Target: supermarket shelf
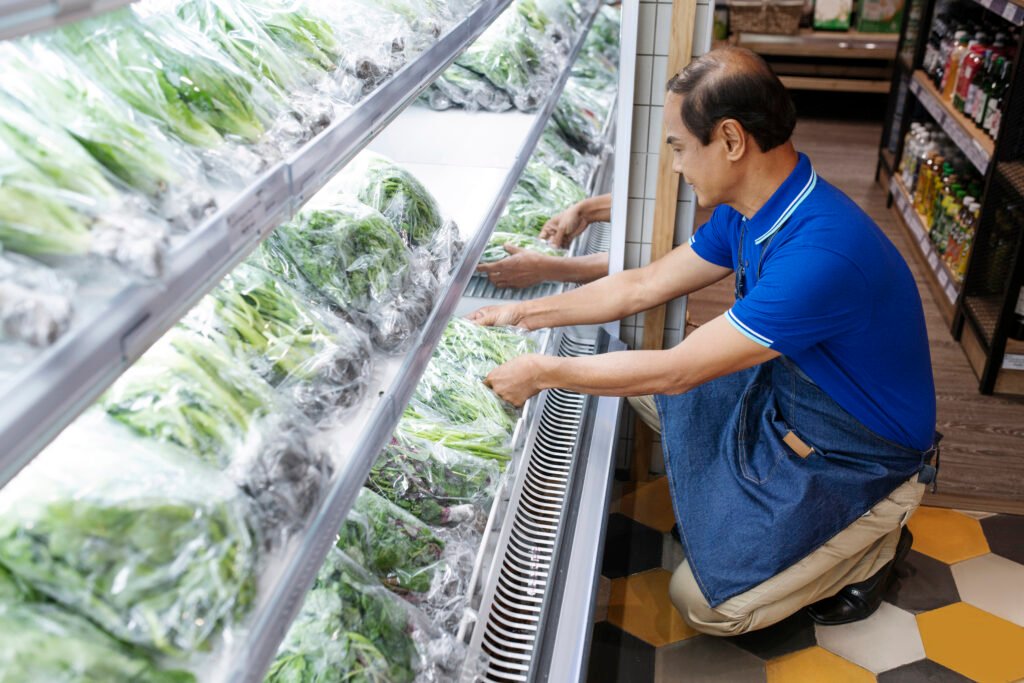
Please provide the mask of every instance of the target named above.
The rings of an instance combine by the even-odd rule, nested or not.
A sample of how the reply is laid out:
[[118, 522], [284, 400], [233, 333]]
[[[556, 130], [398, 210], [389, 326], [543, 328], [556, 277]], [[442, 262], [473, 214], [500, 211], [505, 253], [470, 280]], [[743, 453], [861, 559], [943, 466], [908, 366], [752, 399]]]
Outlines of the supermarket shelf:
[[802, 29], [797, 35], [785, 35], [746, 33], [740, 33], [736, 43], [762, 55], [800, 56], [851, 59], [878, 59], [890, 60], [895, 59], [899, 34], [871, 33], [862, 33], [852, 30], [846, 32], [824, 31], [816, 31], [809, 29]]
[[164, 274], [159, 280], [133, 284], [108, 299], [93, 315], [80, 320], [59, 342], [5, 381], [0, 400], [0, 486], [7, 482], [192, 306], [257, 245], [273, 228], [289, 219], [300, 206], [370, 141], [510, 5], [511, 0], [485, 0], [464, 20], [354, 108], [345, 118], [336, 121], [290, 158], [272, 167], [223, 209], [209, 219], [168, 255]]
[[259, 599], [244, 639], [239, 639], [217, 657], [226, 669], [214, 667], [213, 679], [250, 683], [261, 681], [289, 627], [299, 610], [376, 456], [386, 442], [413, 392], [449, 319], [453, 313], [508, 199], [552, 114], [584, 40], [596, 14], [592, 14], [582, 27], [581, 33], [569, 54], [567, 66], [542, 108], [536, 115], [498, 192], [472, 237], [468, 241], [461, 260], [412, 349], [395, 370], [389, 386], [384, 390], [367, 417], [358, 421], [358, 434], [339, 435], [334, 443], [351, 445], [351, 451], [343, 455], [329, 491], [304, 534], [295, 540], [275, 565], [266, 571], [270, 584]]
[[779, 75], [780, 81], [790, 90], [805, 90], [839, 92], [854, 92], [879, 94], [889, 92], [891, 85], [890, 80], [873, 80], [844, 78]]
[[13, 38], [33, 32], [50, 29], [62, 24], [69, 23], [104, 13], [129, 4], [132, 0], [0, 0], [0, 40]]
[[984, 175], [987, 171], [995, 146], [994, 141], [976, 128], [970, 120], [953, 108], [952, 104], [944, 99], [922, 70], [916, 70], [910, 83], [910, 89], [936, 122], [956, 144], [978, 170]]
[[890, 181], [890, 190], [894, 199], [894, 205], [919, 248], [919, 252], [935, 279], [935, 283], [948, 300], [950, 308], [946, 312], [951, 314], [951, 307], [955, 304], [959, 294], [959, 288], [932, 244], [923, 220], [914, 208], [910, 195], [898, 175], [893, 175]]
[[997, 14], [1006, 20], [1018, 26], [1024, 25], [1024, 5], [1013, 2], [1010, 0], [974, 0], [976, 3]]

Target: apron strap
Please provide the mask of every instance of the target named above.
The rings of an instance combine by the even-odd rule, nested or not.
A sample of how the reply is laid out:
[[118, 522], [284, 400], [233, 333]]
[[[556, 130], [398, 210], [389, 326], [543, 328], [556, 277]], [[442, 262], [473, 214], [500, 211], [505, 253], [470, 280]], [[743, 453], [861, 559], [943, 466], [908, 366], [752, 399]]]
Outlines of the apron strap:
[[[930, 449], [924, 453], [923, 464], [918, 477], [918, 482], [926, 484], [931, 484], [931, 493], [937, 493], [937, 483], [938, 473], [940, 466], [940, 456], [941, 452], [940, 443], [943, 437], [942, 433], [936, 431], [932, 445]], [[934, 465], [931, 464], [934, 457]]]

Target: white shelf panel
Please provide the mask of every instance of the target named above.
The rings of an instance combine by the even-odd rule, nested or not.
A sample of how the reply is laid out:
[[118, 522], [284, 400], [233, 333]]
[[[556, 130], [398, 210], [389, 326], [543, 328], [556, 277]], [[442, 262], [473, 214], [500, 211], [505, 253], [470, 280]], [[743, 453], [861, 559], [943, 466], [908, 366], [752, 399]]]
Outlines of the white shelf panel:
[[16, 373], [0, 379], [0, 486], [8, 481], [211, 288], [258, 244], [269, 231], [287, 219], [396, 117], [471, 42], [510, 4], [510, 0], [483, 0], [471, 14], [386, 83], [288, 159], [270, 169], [189, 236], [168, 255], [164, 275], [158, 280], [132, 283], [99, 304], [89, 306], [91, 315], [79, 316], [71, 330], [62, 339]]

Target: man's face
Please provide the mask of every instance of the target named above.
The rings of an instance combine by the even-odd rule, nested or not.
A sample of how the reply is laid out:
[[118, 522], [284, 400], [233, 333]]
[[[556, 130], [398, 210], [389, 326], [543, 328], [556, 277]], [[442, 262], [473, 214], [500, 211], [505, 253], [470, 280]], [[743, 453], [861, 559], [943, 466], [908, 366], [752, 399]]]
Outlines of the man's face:
[[732, 184], [730, 177], [730, 165], [726, 156], [726, 147], [719, 138], [717, 130], [709, 145], [705, 146], [685, 126], [681, 114], [684, 99], [682, 95], [669, 92], [666, 97], [664, 112], [664, 120], [667, 139], [673, 154], [673, 170], [683, 176], [685, 182], [693, 187], [698, 203], [703, 207], [709, 208], [728, 202], [728, 191]]

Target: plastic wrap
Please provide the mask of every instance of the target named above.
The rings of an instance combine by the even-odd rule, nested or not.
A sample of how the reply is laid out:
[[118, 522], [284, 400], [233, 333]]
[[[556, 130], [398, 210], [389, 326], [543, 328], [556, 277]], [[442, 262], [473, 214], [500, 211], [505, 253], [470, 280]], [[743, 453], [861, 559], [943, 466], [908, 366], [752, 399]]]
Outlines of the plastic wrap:
[[189, 228], [217, 209], [215, 199], [203, 186], [205, 182], [200, 160], [187, 149], [171, 141], [155, 126], [137, 116], [132, 109], [91, 82], [72, 64], [36, 42], [0, 43], [0, 88], [19, 101], [34, 117], [52, 126], [61, 127], [118, 180], [149, 198], [162, 216], [177, 226]]
[[387, 587], [397, 592], [425, 593], [429, 590], [437, 575], [444, 572], [440, 562], [445, 544], [421, 521], [408, 512], [369, 489], [363, 488], [338, 534], [337, 546], [350, 557], [376, 576]]
[[153, 683], [191, 683], [196, 679], [186, 671], [160, 670], [146, 654], [130, 648], [112, 638], [85, 619], [48, 604], [9, 602], [0, 597], [0, 640], [4, 645], [0, 650], [0, 683], [23, 683], [30, 681], [53, 683], [109, 683], [113, 681], [149, 681]]
[[451, 64], [421, 97], [433, 109], [442, 111], [453, 108], [463, 108], [470, 111], [481, 110], [495, 112], [504, 112], [513, 108], [512, 100], [508, 94], [476, 73], [457, 64]]
[[236, 267], [209, 296], [209, 303], [199, 307], [191, 318], [195, 319], [207, 312], [211, 314], [207, 322], [221, 332], [237, 357], [244, 359], [274, 385], [280, 385], [306, 414], [314, 419], [354, 406], [364, 397], [372, 368], [370, 343], [365, 334], [327, 311], [320, 311], [313, 302], [263, 268], [247, 263]]
[[464, 454], [433, 443], [410, 437], [397, 431], [372, 468], [366, 485], [388, 500], [411, 513], [427, 524], [438, 526], [456, 524], [473, 521], [482, 513], [486, 514], [501, 473], [496, 463]]
[[132, 437], [125, 431], [97, 430], [81, 421], [74, 423], [0, 492], [0, 562], [25, 584], [89, 619], [123, 642], [182, 658], [208, 648], [214, 636], [237, 622], [251, 606], [255, 591], [256, 547], [248, 525], [250, 505], [226, 477], [174, 449]]
[[75, 289], [74, 283], [53, 270], [28, 258], [6, 253], [0, 247], [0, 341], [10, 341], [21, 342], [40, 347], [50, 345], [65, 332], [71, 323], [73, 310], [72, 299]]
[[431, 259], [430, 268], [440, 287], [447, 283], [459, 262], [465, 249], [465, 244], [461, 237], [458, 226], [452, 221], [448, 219], [435, 234], [427, 249]]
[[583, 188], [587, 186], [597, 166], [597, 159], [592, 156], [579, 152], [563, 137], [557, 125], [549, 122], [544, 131], [535, 149], [533, 159], [559, 173], [571, 179]]
[[384, 588], [340, 550], [332, 547], [311, 591], [285, 638], [265, 679], [266, 683], [410, 683], [415, 677], [422, 660], [414, 639], [416, 622], [408, 606]]
[[413, 174], [401, 166], [380, 155], [366, 155], [346, 171], [344, 180], [349, 190], [363, 203], [378, 210], [400, 234], [409, 247], [429, 244], [444, 222], [437, 201]]
[[463, 318], [453, 318], [449, 322], [439, 342], [434, 356], [438, 361], [463, 366], [463, 373], [471, 373], [482, 380], [496, 367], [524, 354], [537, 352], [538, 346], [532, 335], [516, 328], [508, 327], [482, 327]]
[[292, 278], [297, 272], [340, 312], [368, 331], [376, 347], [389, 352], [404, 348], [415, 336], [431, 311], [436, 283], [428, 269], [411, 267], [411, 254], [399, 235], [386, 218], [371, 207], [349, 200], [339, 200], [327, 208], [305, 211], [290, 223], [278, 228], [264, 244], [262, 260], [274, 274]]
[[553, 117], [566, 139], [578, 149], [591, 154], [599, 154], [603, 148], [602, 134], [614, 99], [614, 92], [610, 98], [601, 96], [601, 92], [587, 87], [576, 79], [570, 78], [556, 107]]
[[480, 263], [493, 263], [504, 259], [510, 256], [504, 245], [510, 245], [527, 250], [550, 256], [565, 256], [566, 250], [554, 247], [545, 241], [533, 236], [516, 233], [494, 232], [491, 237], [480, 259]]
[[586, 192], [578, 183], [554, 170], [540, 161], [532, 160], [527, 166], [507, 202], [505, 210], [496, 227], [497, 231], [537, 236], [552, 215], [586, 198]]
[[179, 327], [168, 333], [109, 389], [99, 402], [106, 412], [140, 436], [179, 446], [193, 456], [223, 471], [256, 502], [255, 515], [262, 540], [269, 546], [277, 544], [298, 527], [321, 498], [332, 471], [329, 458], [308, 446], [309, 426], [276, 398], [269, 384], [244, 365], [237, 363], [228, 351], [209, 338]]

